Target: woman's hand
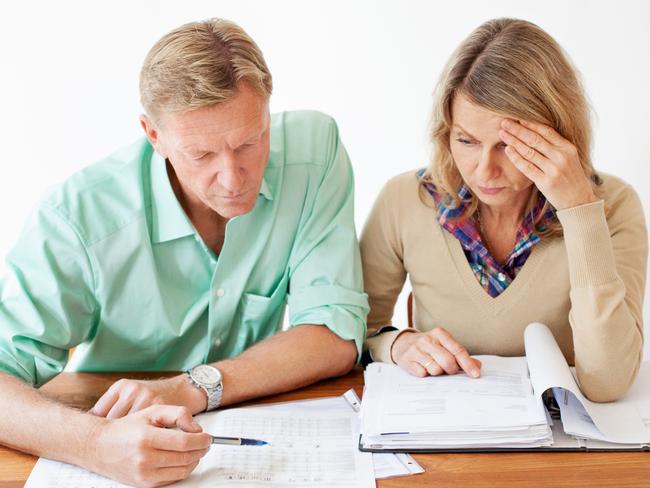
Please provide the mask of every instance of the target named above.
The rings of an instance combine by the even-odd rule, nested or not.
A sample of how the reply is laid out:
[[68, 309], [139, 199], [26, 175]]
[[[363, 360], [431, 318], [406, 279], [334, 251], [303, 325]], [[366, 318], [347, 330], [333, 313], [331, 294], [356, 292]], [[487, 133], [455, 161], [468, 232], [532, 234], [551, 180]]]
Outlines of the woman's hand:
[[505, 152], [516, 168], [532, 181], [551, 204], [558, 210], [574, 207], [584, 204], [594, 202], [598, 200], [593, 191], [592, 185], [581, 166], [576, 147], [550, 127], [542, 124], [525, 121], [516, 122], [510, 119], [504, 119], [501, 124], [500, 137], [507, 145]]
[[392, 345], [391, 353], [393, 360], [401, 367], [413, 375], [423, 377], [428, 375], [455, 374], [462, 370], [470, 376], [475, 378], [480, 375], [481, 364], [479, 360], [470, 357], [466, 349], [459, 343], [444, 328], [436, 328], [428, 332], [402, 333]]

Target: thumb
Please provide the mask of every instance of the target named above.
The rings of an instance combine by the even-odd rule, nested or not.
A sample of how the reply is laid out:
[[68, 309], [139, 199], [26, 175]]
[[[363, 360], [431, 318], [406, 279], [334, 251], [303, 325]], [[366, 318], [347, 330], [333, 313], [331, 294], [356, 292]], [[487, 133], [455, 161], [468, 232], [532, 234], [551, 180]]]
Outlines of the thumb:
[[160, 405], [154, 405], [142, 411], [148, 416], [151, 424], [160, 427], [176, 427], [186, 432], [195, 433], [202, 432], [202, 428], [193, 418], [191, 412], [187, 408], [182, 406]]

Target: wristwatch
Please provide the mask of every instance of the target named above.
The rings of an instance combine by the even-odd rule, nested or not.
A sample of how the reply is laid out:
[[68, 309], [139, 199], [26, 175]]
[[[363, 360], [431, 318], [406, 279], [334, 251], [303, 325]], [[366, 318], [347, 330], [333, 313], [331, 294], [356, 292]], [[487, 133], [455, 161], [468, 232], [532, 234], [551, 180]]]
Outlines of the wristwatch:
[[191, 383], [198, 388], [202, 389], [207, 394], [207, 406], [205, 411], [210, 411], [218, 408], [221, 402], [223, 387], [222, 375], [218, 368], [206, 364], [200, 364], [187, 371]]

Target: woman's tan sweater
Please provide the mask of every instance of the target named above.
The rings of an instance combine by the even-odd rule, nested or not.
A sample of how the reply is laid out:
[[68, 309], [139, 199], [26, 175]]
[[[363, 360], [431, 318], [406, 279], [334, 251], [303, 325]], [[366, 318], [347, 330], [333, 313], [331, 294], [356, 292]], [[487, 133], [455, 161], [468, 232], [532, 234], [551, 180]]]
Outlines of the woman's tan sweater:
[[[459, 241], [437, 223], [434, 200], [425, 192], [419, 192], [415, 170], [393, 177], [381, 191], [363, 230], [361, 242], [365, 289], [369, 296], [368, 337], [378, 328], [391, 323], [394, 306], [408, 274], [415, 302], [414, 324], [420, 332], [443, 326], [472, 354], [524, 355], [523, 329], [531, 322], [541, 322], [549, 326], [569, 363], [575, 365], [583, 393], [594, 401], [611, 401], [621, 397], [633, 382], [640, 364], [643, 346], [642, 306], [644, 293], [648, 247], [646, 226], [641, 203], [632, 187], [616, 177], [603, 175], [603, 201], [558, 211], [557, 215], [563, 227], [564, 238], [542, 238], [508, 288], [496, 298], [490, 297], [479, 284], [471, 270]], [[390, 349], [399, 331], [390, 331], [366, 339], [366, 345], [374, 361], [391, 362]]]

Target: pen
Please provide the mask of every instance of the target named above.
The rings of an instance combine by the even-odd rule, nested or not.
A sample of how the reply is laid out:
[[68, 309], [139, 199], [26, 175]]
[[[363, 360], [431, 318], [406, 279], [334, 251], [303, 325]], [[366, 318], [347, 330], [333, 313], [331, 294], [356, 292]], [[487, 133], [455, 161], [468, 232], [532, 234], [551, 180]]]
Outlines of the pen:
[[248, 438], [230, 437], [211, 436], [213, 444], [230, 445], [241, 445], [260, 446], [267, 445], [268, 442], [261, 440]]

